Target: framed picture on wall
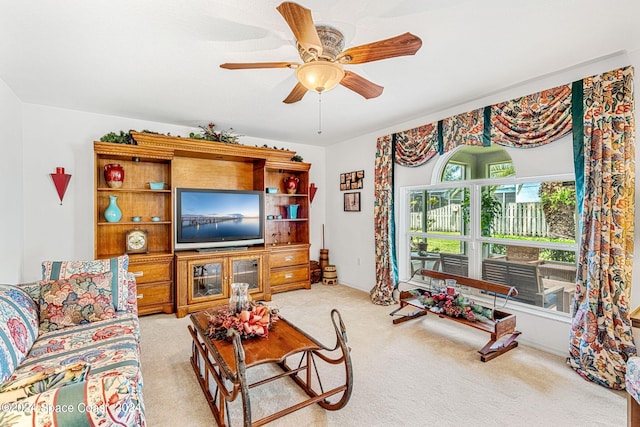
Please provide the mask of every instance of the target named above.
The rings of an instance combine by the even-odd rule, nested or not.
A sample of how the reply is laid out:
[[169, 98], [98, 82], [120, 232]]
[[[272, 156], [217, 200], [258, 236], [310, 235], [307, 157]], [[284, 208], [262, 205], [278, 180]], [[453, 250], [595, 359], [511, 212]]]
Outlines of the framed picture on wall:
[[345, 173], [340, 174], [340, 191], [360, 189], [363, 189], [364, 170], [359, 170], [361, 171], [356, 171]]
[[360, 192], [355, 192], [351, 193], [344, 193], [344, 212], [360, 212]]

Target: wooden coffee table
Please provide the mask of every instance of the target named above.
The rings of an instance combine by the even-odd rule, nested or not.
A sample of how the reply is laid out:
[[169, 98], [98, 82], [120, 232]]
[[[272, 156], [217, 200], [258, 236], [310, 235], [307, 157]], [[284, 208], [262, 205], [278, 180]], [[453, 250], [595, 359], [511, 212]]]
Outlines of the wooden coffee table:
[[[328, 410], [338, 410], [345, 406], [350, 398], [353, 382], [353, 376], [349, 349], [347, 345], [346, 331], [339, 312], [335, 309], [330, 313], [337, 339], [334, 348], [325, 347], [310, 336], [282, 318], [275, 322], [267, 338], [258, 338], [242, 340], [236, 335], [232, 342], [210, 339], [206, 333], [208, 322], [207, 312], [199, 312], [191, 315], [193, 326], [188, 327], [193, 339], [191, 363], [217, 423], [220, 426], [228, 426], [228, 402], [232, 402], [240, 395], [242, 401], [244, 426], [260, 426], [312, 404], [316, 403]], [[252, 422], [249, 389], [278, 380], [284, 380], [289, 376], [310, 397], [307, 399]], [[324, 364], [329, 365], [344, 365], [344, 383], [325, 391], [319, 374], [327, 369], [317, 369]], [[247, 381], [246, 370], [264, 364], [277, 364], [283, 372], [250, 384]], [[215, 312], [215, 308], [208, 310], [210, 314]]]

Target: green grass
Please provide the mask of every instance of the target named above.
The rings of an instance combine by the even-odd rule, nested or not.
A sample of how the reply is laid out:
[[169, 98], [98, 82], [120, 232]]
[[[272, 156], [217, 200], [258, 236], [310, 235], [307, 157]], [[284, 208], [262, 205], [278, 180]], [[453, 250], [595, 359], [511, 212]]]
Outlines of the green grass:
[[[462, 253], [461, 247], [463, 242], [455, 240], [432, 238], [428, 238], [428, 252], [435, 252], [452, 253], [457, 254]], [[566, 251], [546, 249], [541, 249], [541, 259], [544, 259], [560, 261], [575, 262], [575, 254], [571, 251]], [[530, 237], [506, 235], [495, 235], [494, 238], [502, 238], [521, 241], [551, 242], [575, 244], [574, 240], [552, 238], [536, 237]], [[492, 247], [495, 252], [504, 254], [504, 245], [500, 244], [492, 244]], [[458, 236], [459, 234], [454, 232], [444, 233]]]
[[547, 242], [564, 243], [575, 244], [576, 242], [575, 240], [563, 239], [556, 238], [538, 237], [515, 236], [511, 235], [494, 235], [493, 238], [502, 238], [514, 240], [530, 241]]
[[452, 253], [456, 254], [461, 253], [461, 246], [462, 242], [454, 240], [442, 239], [432, 238], [428, 238], [428, 252], [435, 252]]

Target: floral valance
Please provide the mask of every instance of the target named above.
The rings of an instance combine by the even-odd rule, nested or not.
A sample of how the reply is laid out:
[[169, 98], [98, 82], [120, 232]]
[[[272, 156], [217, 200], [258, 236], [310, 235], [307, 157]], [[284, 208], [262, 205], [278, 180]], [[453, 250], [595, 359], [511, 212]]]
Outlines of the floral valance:
[[438, 131], [437, 123], [432, 123], [405, 131], [396, 133], [394, 137], [395, 158], [397, 163], [401, 165], [414, 167], [422, 165], [432, 158], [439, 152]]
[[523, 147], [530, 148], [547, 144], [572, 131], [571, 106], [571, 85], [564, 85], [546, 90], [509, 101], [496, 104], [491, 106], [491, 142], [496, 144], [513, 147]]
[[571, 85], [564, 85], [450, 117], [443, 120], [393, 134], [395, 161], [398, 165], [414, 167], [425, 164], [438, 153], [444, 153], [460, 145], [488, 146], [492, 144], [521, 148], [531, 148], [547, 144], [567, 134], [572, 131], [571, 96]]
[[453, 116], [442, 120], [442, 127], [443, 151], [447, 152], [460, 145], [476, 145], [481, 146], [485, 145], [483, 136], [485, 128], [485, 118], [484, 107], [473, 111]]

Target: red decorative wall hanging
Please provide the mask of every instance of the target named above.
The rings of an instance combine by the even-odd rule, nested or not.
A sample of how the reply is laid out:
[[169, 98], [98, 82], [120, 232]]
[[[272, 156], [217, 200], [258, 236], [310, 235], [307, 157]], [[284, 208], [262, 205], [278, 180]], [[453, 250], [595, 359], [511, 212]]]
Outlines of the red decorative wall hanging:
[[71, 174], [65, 174], [65, 171], [63, 167], [56, 167], [56, 173], [50, 174], [53, 181], [59, 197], [60, 201], [60, 205], [62, 205], [62, 201], [67, 188], [69, 182], [71, 178]]
[[309, 192], [310, 202], [313, 202], [313, 200], [318, 189], [315, 185], [315, 183], [311, 183], [310, 185]]

